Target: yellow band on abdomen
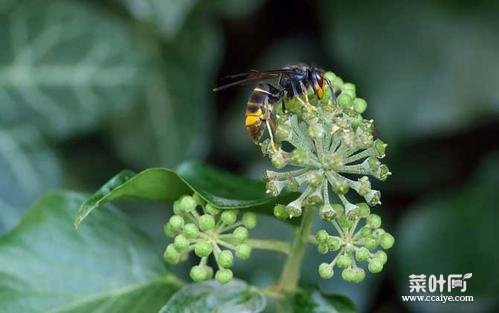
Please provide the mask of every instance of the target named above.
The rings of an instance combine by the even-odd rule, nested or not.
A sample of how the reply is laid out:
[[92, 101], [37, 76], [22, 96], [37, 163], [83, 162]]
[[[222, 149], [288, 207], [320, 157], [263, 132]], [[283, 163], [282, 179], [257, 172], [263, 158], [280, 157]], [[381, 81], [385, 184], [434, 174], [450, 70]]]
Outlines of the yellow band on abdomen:
[[245, 121], [245, 126], [249, 127], [260, 123], [261, 121], [259, 116], [255, 115], [247, 115]]

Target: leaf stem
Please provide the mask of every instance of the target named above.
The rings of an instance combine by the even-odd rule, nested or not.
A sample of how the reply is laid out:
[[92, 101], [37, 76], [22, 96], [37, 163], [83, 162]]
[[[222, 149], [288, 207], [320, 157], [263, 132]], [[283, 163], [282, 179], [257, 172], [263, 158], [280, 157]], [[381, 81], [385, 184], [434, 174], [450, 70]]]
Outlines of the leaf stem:
[[290, 250], [289, 255], [283, 268], [279, 282], [275, 289], [278, 291], [283, 291], [287, 293], [294, 293], [297, 288], [300, 276], [300, 271], [302, 262], [311, 231], [314, 214], [313, 207], [304, 208], [304, 215], [303, 213], [301, 224], [297, 231], [297, 234]]
[[290, 248], [290, 246], [288, 242], [281, 241], [277, 240], [272, 240], [252, 239], [248, 239], [246, 243], [250, 246], [255, 249], [270, 250], [278, 252], [285, 254], [289, 254]]

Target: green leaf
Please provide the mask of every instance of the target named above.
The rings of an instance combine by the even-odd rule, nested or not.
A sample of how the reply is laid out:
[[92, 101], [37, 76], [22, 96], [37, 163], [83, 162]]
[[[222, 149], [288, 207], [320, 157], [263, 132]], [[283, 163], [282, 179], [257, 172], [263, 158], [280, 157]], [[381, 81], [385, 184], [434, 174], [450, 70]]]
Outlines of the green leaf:
[[166, 271], [157, 246], [140, 231], [125, 222], [116, 211], [108, 210], [99, 211], [78, 233], [72, 226], [72, 219], [84, 197], [80, 194], [65, 192], [49, 193], [35, 204], [15, 228], [0, 239], [0, 300], [2, 312], [64, 312], [68, 313], [105, 312], [157, 312], [165, 302], [182, 285], [177, 279]]
[[156, 63], [157, 71], [146, 77], [146, 98], [143, 103], [126, 114], [116, 115], [112, 122], [112, 129], [113, 142], [122, 156], [129, 162], [141, 168], [162, 166], [175, 167], [187, 158], [193, 157], [198, 158], [204, 155], [209, 144], [211, 130], [214, 126], [213, 121], [215, 116], [212, 111], [214, 96], [212, 90], [215, 79], [215, 71], [219, 58], [217, 53], [221, 48], [221, 33], [215, 26], [201, 18], [197, 19], [192, 18], [175, 38], [161, 46], [153, 38], [149, 38], [150, 45], [161, 51], [164, 61]]
[[6, 129], [0, 128], [0, 234], [13, 226], [23, 214], [28, 206], [45, 192], [49, 189], [54, 187], [58, 184], [60, 175], [60, 166], [57, 158], [53, 152], [44, 143], [39, 133], [33, 127], [25, 126], [18, 126], [18, 127]]
[[176, 35], [183, 25], [191, 10], [195, 7], [199, 0], [184, 0], [180, 1], [176, 0], [118, 0], [122, 2], [134, 18], [141, 21], [150, 23], [154, 25], [159, 33], [163, 35], [165, 38], [170, 39]]
[[7, 126], [15, 126], [22, 122], [35, 126], [39, 131], [53, 138], [66, 138], [71, 135], [96, 128], [108, 114], [130, 108], [139, 98], [143, 92], [145, 60], [126, 23], [102, 10], [96, 5], [74, 1], [50, 1], [49, 3], [22, 0], [3, 2], [0, 6], [1, 41], [0, 59], [0, 124]]
[[271, 214], [273, 206], [279, 201], [289, 200], [294, 194], [286, 194], [276, 199], [265, 193], [265, 185], [260, 182], [238, 177], [233, 175], [196, 162], [187, 162], [180, 166], [177, 171], [163, 168], [152, 168], [135, 175], [130, 171], [123, 171], [114, 177], [82, 204], [75, 221], [76, 228], [90, 212], [104, 204], [114, 200], [129, 199], [137, 199], [172, 202], [185, 194], [199, 193], [201, 197], [216, 207], [223, 209], [246, 208]]
[[[492, 277], [499, 277], [499, 269], [496, 265], [499, 261], [499, 251], [497, 243], [499, 236], [497, 225], [497, 206], [496, 201], [499, 182], [499, 153], [496, 152], [487, 159], [467, 186], [460, 189], [448, 192], [440, 192], [430, 199], [425, 200], [415, 206], [408, 215], [404, 216], [399, 225], [395, 253], [397, 269], [396, 276], [400, 293], [409, 295], [409, 275], [414, 274], [437, 275], [443, 274], [446, 280], [448, 274], [461, 274], [472, 273], [472, 277], [468, 281], [467, 291], [462, 293], [456, 288], [452, 294], [457, 295], [474, 295], [474, 303], [466, 303], [469, 312], [481, 312], [492, 311], [493, 299], [497, 299], [498, 281]], [[437, 311], [442, 312], [455, 312], [455, 306], [443, 306], [438, 303], [416, 303], [409, 303], [404, 304], [419, 312]]]
[[230, 283], [223, 285], [215, 281], [211, 281], [187, 285], [170, 298], [167, 304], [161, 309], [160, 313], [196, 313], [200, 312], [207, 313], [255, 313], [262, 312], [266, 305], [266, 300], [255, 288], [248, 285], [244, 282], [240, 280], [234, 279]]
[[314, 289], [302, 289], [294, 295], [284, 306], [284, 312], [303, 313], [353, 313], [357, 312], [354, 303], [346, 296], [334, 294], [335, 295], [325, 295]]

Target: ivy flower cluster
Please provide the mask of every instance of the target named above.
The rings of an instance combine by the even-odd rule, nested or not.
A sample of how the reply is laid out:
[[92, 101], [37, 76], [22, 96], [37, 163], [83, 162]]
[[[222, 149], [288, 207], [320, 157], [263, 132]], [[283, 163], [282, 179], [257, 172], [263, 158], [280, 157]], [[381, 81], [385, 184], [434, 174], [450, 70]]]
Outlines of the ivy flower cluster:
[[[320, 217], [334, 225], [339, 236], [329, 236], [325, 230], [317, 236], [319, 252], [340, 251], [337, 257], [330, 263], [320, 265], [319, 272], [323, 278], [332, 277], [334, 265], [344, 269], [342, 276], [346, 281], [357, 282], [362, 280], [365, 275], [364, 271], [356, 265], [355, 260], [369, 262], [369, 270], [374, 273], [380, 271], [387, 257], [383, 250], [375, 253], [369, 252], [379, 245], [388, 248], [393, 244], [393, 237], [375, 226], [374, 220], [381, 222], [379, 216], [369, 213], [370, 208], [381, 203], [381, 194], [371, 186], [371, 176], [383, 182], [391, 174], [387, 166], [381, 162], [387, 146], [382, 140], [374, 138], [374, 122], [362, 116], [367, 107], [367, 103], [364, 99], [357, 97], [355, 84], [344, 81], [333, 73], [329, 71], [326, 76], [331, 83], [334, 95], [329, 89], [320, 101], [310, 87], [308, 94], [290, 99], [276, 109], [274, 143], [267, 139], [260, 143], [263, 154], [269, 157], [274, 167], [280, 171], [267, 170], [265, 176], [268, 193], [277, 196], [284, 190], [300, 192], [300, 196], [290, 203], [277, 205], [274, 209], [274, 215], [281, 219], [291, 218], [301, 216], [304, 210], [318, 208]], [[357, 232], [356, 228], [362, 218], [367, 220], [366, 226]], [[357, 203], [349, 199], [358, 198], [359, 195], [365, 202]]]
[[[319, 253], [325, 254], [329, 252], [337, 252], [336, 256], [329, 262], [321, 263], [318, 269], [320, 276], [325, 279], [330, 279], [334, 274], [334, 266], [342, 269], [341, 277], [346, 281], [358, 283], [364, 280], [365, 276], [365, 270], [358, 265], [357, 262], [367, 262], [368, 271], [372, 273], [378, 273], [382, 271], [384, 265], [387, 261], [387, 254], [381, 249], [388, 249], [392, 247], [395, 241], [393, 236], [381, 228], [381, 219], [378, 215], [370, 213], [369, 206], [365, 203], [359, 203], [360, 214], [359, 218], [352, 221], [344, 215], [340, 215], [337, 219], [331, 221], [338, 235], [337, 236], [331, 235], [324, 229], [318, 231], [315, 237]], [[358, 227], [359, 223], [365, 225]]]
[[248, 238], [248, 230], [254, 228], [257, 222], [256, 215], [250, 212], [244, 213], [239, 221], [239, 214], [238, 210], [220, 210], [207, 203], [196, 194], [192, 196], [186, 195], [174, 202], [173, 209], [174, 213], [164, 227], [165, 234], [173, 239], [172, 243], [167, 246], [164, 255], [165, 261], [173, 265], [186, 260], [191, 252], [200, 258], [199, 264], [192, 267], [190, 271], [190, 277], [195, 281], [204, 281], [212, 278], [214, 273], [213, 269], [209, 264], [209, 258], [211, 254], [217, 267], [215, 278], [219, 283], [227, 283], [234, 277], [231, 270], [234, 260], [234, 253], [240, 259], [245, 260], [250, 257], [252, 250], [251, 246], [246, 243]]

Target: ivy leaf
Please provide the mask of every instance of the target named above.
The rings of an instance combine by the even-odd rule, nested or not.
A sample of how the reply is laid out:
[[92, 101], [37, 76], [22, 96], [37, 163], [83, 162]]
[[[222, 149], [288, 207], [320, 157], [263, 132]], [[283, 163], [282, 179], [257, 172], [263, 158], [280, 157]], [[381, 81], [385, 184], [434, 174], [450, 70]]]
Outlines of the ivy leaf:
[[335, 295], [325, 295], [314, 289], [302, 289], [294, 295], [284, 307], [286, 308], [286, 312], [301, 313], [356, 313], [357, 311], [353, 302], [346, 296], [334, 294]]
[[2, 312], [58, 312], [75, 313], [98, 312], [157, 312], [165, 302], [181, 285], [180, 281], [166, 271], [157, 246], [143, 233], [125, 222], [121, 215], [111, 210], [102, 210], [78, 232], [72, 227], [72, 219], [84, 197], [80, 194], [66, 192], [48, 193], [31, 208], [18, 225], [11, 231], [0, 238], [0, 300]]
[[144, 57], [140, 52], [126, 23], [100, 10], [95, 5], [73, 1], [51, 1], [47, 3], [21, 0], [4, 2], [0, 6], [1, 41], [0, 48], [0, 124], [8, 127], [17, 125], [22, 122], [35, 126], [39, 131], [53, 138], [63, 139], [74, 134], [96, 128], [107, 114], [125, 109], [129, 109], [143, 92], [143, 71], [145, 67]]
[[157, 70], [144, 79], [146, 83], [144, 103], [127, 112], [114, 116], [112, 122], [112, 131], [113, 141], [121, 155], [129, 162], [139, 167], [165, 166], [170, 167], [176, 166], [188, 157], [202, 157], [209, 144], [213, 115], [212, 111], [214, 96], [211, 90], [215, 76], [215, 70], [218, 63], [218, 56], [216, 52], [221, 48], [221, 35], [219, 30], [212, 24], [201, 18], [197, 19], [192, 18], [173, 40], [161, 46], [153, 38], [149, 38], [150, 45], [161, 51], [164, 61], [156, 64]]
[[91, 197], [82, 204], [75, 221], [75, 226], [78, 227], [85, 217], [95, 209], [108, 202], [123, 199], [137, 199], [172, 202], [185, 194], [196, 192], [208, 202], [221, 209], [232, 209], [237, 208], [272, 213], [271, 208], [279, 201], [289, 200], [295, 194], [286, 194], [276, 199], [265, 193], [265, 185], [261, 182], [243, 178], [210, 167], [197, 162], [186, 162], [176, 171], [164, 168], [154, 168], [145, 170], [135, 175], [130, 171], [123, 171], [109, 181]]
[[33, 127], [25, 126], [18, 126], [18, 127], [6, 129], [0, 128], [0, 234], [14, 225], [22, 215], [27, 207], [49, 189], [54, 187], [59, 183], [60, 170], [60, 166], [57, 158], [44, 143], [39, 133]]
[[187, 285], [171, 297], [167, 304], [161, 309], [159, 313], [196, 313], [200, 312], [209, 313], [231, 313], [235, 312], [242, 313], [255, 313], [262, 312], [266, 305], [266, 299], [253, 287], [240, 280], [235, 279], [227, 284], [220, 284], [215, 281], [211, 281]]

